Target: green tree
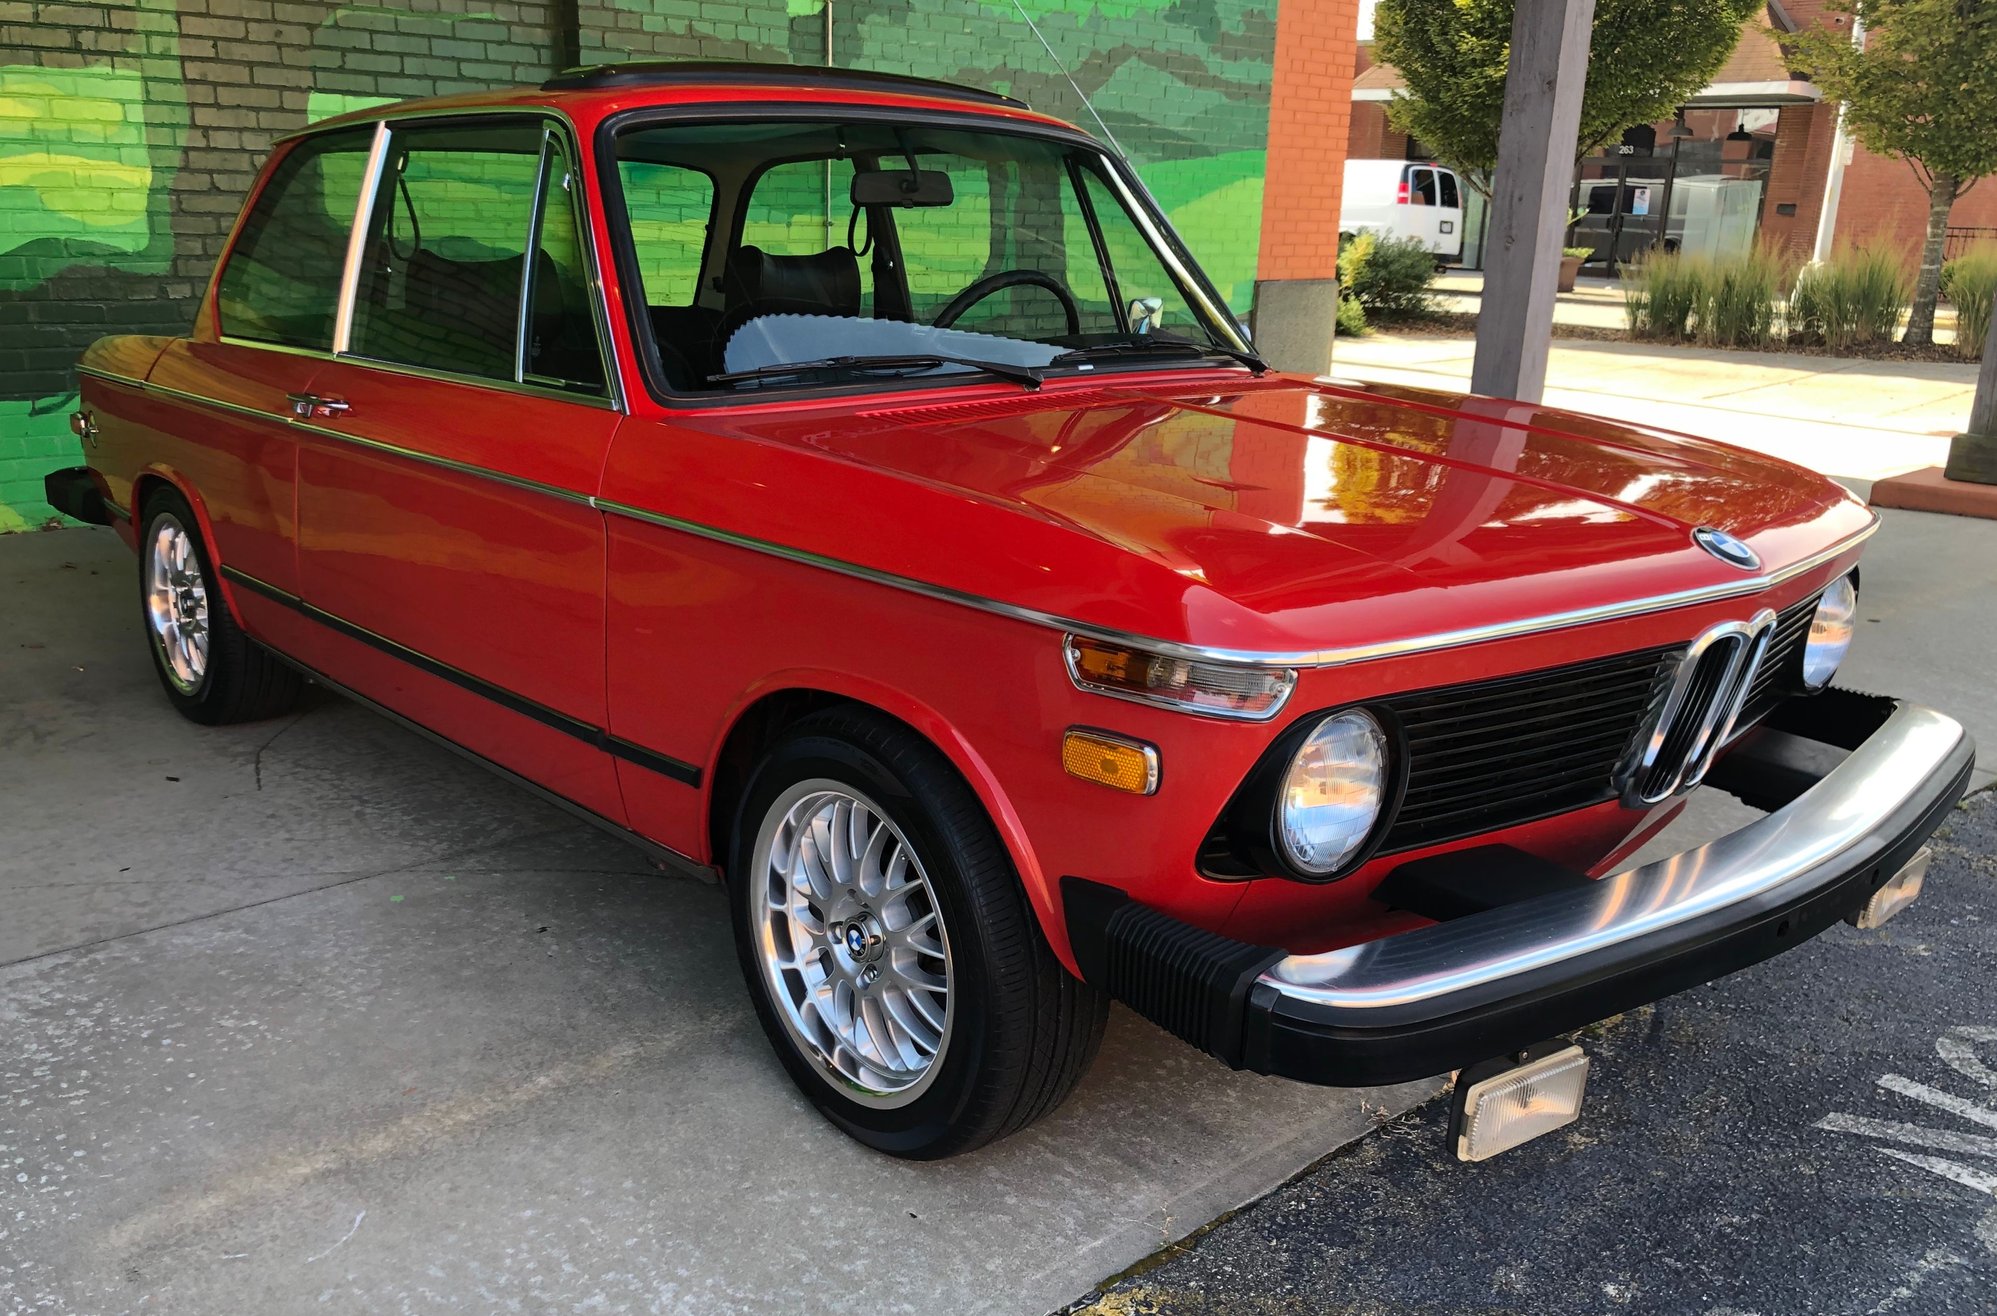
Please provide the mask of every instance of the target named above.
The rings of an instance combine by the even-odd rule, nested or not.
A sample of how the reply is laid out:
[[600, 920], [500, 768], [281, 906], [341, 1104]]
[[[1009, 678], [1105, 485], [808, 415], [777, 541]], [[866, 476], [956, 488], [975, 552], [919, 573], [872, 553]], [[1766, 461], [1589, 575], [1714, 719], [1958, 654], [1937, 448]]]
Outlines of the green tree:
[[1985, 0], [1837, 0], [1830, 8], [1864, 23], [1862, 41], [1854, 42], [1845, 28], [1818, 29], [1799, 35], [1798, 50], [1827, 96], [1844, 102], [1845, 124], [1870, 150], [1905, 159], [1930, 198], [1926, 233], [1905, 342], [1923, 347], [1931, 342], [1949, 215], [1954, 201], [1981, 178], [1997, 171], [1997, 5]]
[[[1376, 52], [1400, 72], [1407, 89], [1389, 103], [1387, 113], [1394, 128], [1415, 138], [1487, 196], [1496, 160], [1515, 0], [1380, 0], [1375, 21]], [[1576, 160], [1594, 153], [1633, 126], [1666, 118], [1711, 80], [1735, 49], [1743, 22], [1764, 7], [1764, 0], [1596, 0]]]

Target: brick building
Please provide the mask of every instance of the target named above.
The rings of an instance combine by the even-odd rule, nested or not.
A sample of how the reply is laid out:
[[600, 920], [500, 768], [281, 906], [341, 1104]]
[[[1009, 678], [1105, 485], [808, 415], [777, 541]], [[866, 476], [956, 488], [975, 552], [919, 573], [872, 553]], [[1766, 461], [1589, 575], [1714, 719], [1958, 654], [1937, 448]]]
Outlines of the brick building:
[[[416, 0], [398, 5], [247, 0], [111, 0], [67, 5], [0, 0], [0, 531], [45, 521], [41, 474], [78, 459], [65, 424], [75, 391], [70, 367], [88, 341], [112, 331], [182, 333], [245, 191], [275, 137], [354, 106], [480, 87], [538, 82], [560, 67], [628, 58], [703, 58], [830, 64], [936, 77], [1001, 89], [1116, 140], [1239, 313], [1247, 316], [1257, 292], [1288, 315], [1321, 315], [1328, 347], [1330, 304], [1317, 294], [1335, 274], [1335, 240], [1315, 219], [1336, 212], [1355, 46], [1357, 0], [1284, 0], [1209, 0], [872, 0]], [[1269, 156], [1272, 116], [1288, 130]], [[1265, 160], [1277, 166], [1265, 192]]]
[[[1614, 247], [1622, 256], [1656, 238], [1663, 216], [1663, 179], [1694, 180], [1673, 209], [1698, 208], [1710, 190], [1737, 200], [1751, 223], [1726, 228], [1726, 241], [1761, 241], [1799, 260], [1849, 244], [1898, 251], [1912, 268], [1925, 231], [1928, 200], [1904, 161], [1875, 154], [1847, 138], [1843, 169], [1834, 166], [1839, 150], [1837, 106], [1824, 102], [1820, 90], [1791, 65], [1783, 37], [1806, 24], [1840, 26], [1846, 21], [1821, 0], [1773, 0], [1744, 26], [1740, 45], [1711, 84], [1691, 100], [1678, 120], [1635, 130], [1624, 140], [1631, 152], [1611, 151], [1578, 170], [1576, 204], [1613, 210], [1617, 188], [1649, 187], [1653, 206], [1648, 225], [1630, 222]], [[1385, 105], [1403, 85], [1396, 71], [1373, 58], [1369, 3], [1362, 6], [1348, 147], [1351, 158], [1424, 158], [1424, 150], [1388, 125]], [[1950, 221], [1959, 242], [1980, 235], [1997, 237], [1997, 184], [1984, 183], [1957, 200]], [[1716, 226], [1701, 226], [1696, 216], [1674, 220], [1665, 236], [1693, 248]], [[1585, 221], [1579, 239], [1604, 251], [1611, 223]], [[1479, 229], [1473, 216], [1466, 257], [1474, 260]], [[1834, 190], [1831, 218], [1826, 222], [1826, 202]]]

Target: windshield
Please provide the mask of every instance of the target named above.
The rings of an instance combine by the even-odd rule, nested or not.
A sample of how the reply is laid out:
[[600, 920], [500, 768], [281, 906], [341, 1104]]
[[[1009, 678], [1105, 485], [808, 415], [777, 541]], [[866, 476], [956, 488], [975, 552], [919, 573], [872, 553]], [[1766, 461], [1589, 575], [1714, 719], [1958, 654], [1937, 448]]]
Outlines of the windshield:
[[615, 138], [622, 229], [628, 235], [627, 264], [641, 291], [659, 373], [675, 392], [711, 392], [958, 375], [981, 371], [1007, 378], [1113, 367], [1124, 358], [1156, 368], [1214, 363], [1204, 349], [1238, 356], [1246, 345], [1210, 287], [1179, 258], [1161, 251], [1135, 213], [1136, 200], [1098, 149], [1072, 141], [1013, 133], [863, 121], [787, 121], [636, 125]]

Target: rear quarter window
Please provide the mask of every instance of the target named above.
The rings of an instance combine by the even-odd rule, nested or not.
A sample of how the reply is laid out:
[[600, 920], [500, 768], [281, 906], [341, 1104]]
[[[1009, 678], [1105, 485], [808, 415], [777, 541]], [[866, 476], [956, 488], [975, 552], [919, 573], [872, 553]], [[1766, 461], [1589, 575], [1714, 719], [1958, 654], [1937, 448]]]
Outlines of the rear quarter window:
[[372, 127], [318, 135], [298, 143], [279, 160], [270, 178], [245, 217], [218, 279], [217, 309], [221, 332], [227, 337], [321, 350], [330, 348], [346, 253], [373, 133]]

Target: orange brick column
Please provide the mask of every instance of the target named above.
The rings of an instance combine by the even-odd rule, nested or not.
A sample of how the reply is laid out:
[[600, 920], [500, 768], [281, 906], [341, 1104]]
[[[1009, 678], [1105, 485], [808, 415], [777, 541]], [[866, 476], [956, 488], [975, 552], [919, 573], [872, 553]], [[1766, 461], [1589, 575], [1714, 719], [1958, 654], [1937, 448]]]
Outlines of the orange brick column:
[[1253, 324], [1257, 348], [1278, 368], [1321, 374], [1330, 364], [1337, 298], [1338, 221], [1352, 110], [1351, 93], [1357, 57], [1358, 0], [1284, 0], [1278, 5], [1265, 184]]

